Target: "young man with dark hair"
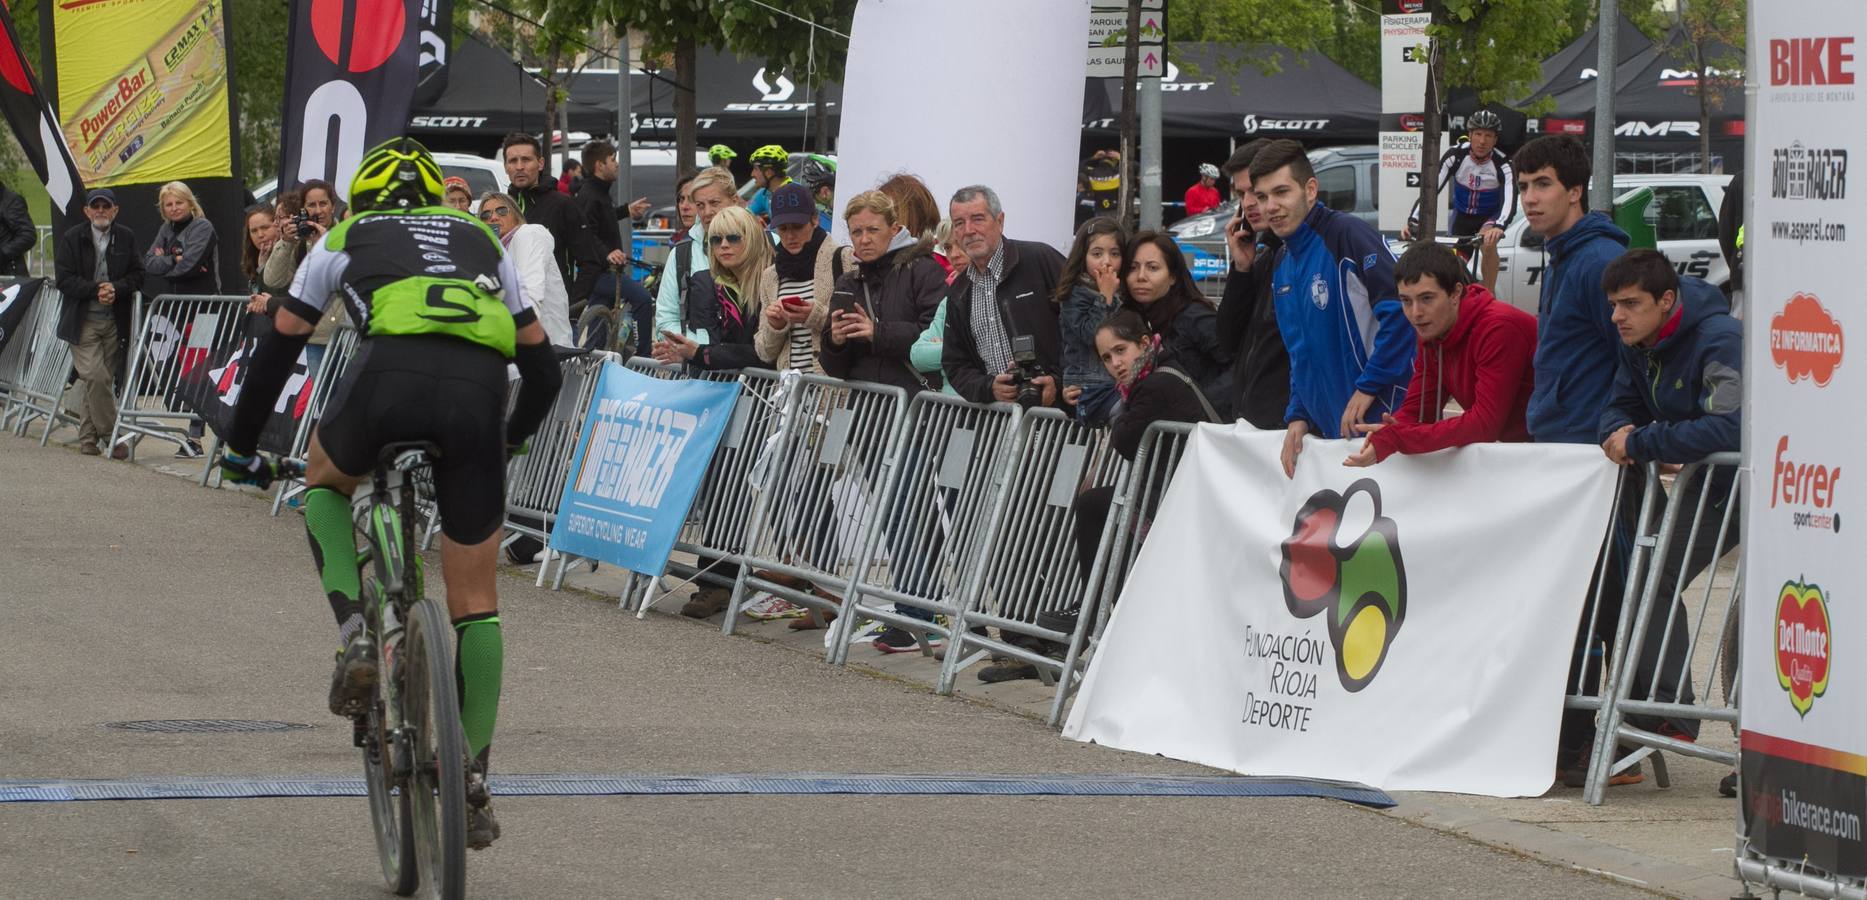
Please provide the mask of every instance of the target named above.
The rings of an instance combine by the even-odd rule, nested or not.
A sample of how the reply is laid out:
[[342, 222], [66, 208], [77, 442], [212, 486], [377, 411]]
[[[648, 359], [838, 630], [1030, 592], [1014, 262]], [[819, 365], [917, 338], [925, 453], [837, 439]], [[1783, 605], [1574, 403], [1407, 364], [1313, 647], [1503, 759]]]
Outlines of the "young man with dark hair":
[[1267, 227], [1263, 211], [1251, 187], [1250, 164], [1271, 140], [1257, 139], [1239, 147], [1221, 169], [1238, 203], [1238, 211], [1225, 227], [1232, 269], [1217, 314], [1217, 334], [1221, 345], [1236, 348], [1237, 353], [1232, 370], [1233, 395], [1231, 399], [1234, 414], [1260, 429], [1274, 430], [1282, 428], [1290, 394], [1290, 360], [1278, 327], [1271, 278], [1283, 241]]
[[578, 266], [589, 266], [600, 272], [603, 264], [592, 243], [584, 217], [571, 197], [557, 190], [555, 182], [548, 176], [542, 143], [533, 135], [515, 132], [508, 135], [502, 143], [501, 158], [509, 179], [507, 194], [513, 198], [526, 223], [543, 225], [555, 240], [554, 255], [566, 285], [571, 287], [569, 301], [574, 304], [586, 299], [589, 284], [583, 285], [584, 293], [578, 293]]
[[[1631, 525], [1637, 518], [1647, 463], [1688, 464], [1720, 452], [1737, 452], [1741, 449], [1742, 329], [1719, 290], [1698, 278], [1679, 278], [1667, 257], [1654, 249], [1629, 250], [1605, 267], [1601, 282], [1620, 344], [1611, 400], [1598, 419], [1597, 438], [1610, 461], [1628, 468], [1616, 537], [1617, 553], [1631, 551]], [[1650, 617], [1636, 665], [1631, 697], [1665, 702], [1693, 703], [1688, 653], [1692, 639], [1683, 602], [1673, 596], [1739, 541], [1737, 499], [1731, 490], [1736, 467], [1701, 468], [1671, 486], [1682, 513], [1675, 521], [1653, 593], [1657, 604]], [[1565, 784], [1581, 786], [1594, 736], [1593, 714], [1566, 713], [1558, 764]], [[1611, 647], [1622, 611], [1625, 571], [1612, 565], [1595, 618], [1598, 639]], [[1685, 741], [1695, 740], [1700, 728], [1697, 719], [1628, 716], [1629, 725]], [[1731, 524], [1721, 545], [1717, 536], [1728, 518]]]
[[[1356, 432], [1369, 436], [1363, 448], [1344, 462], [1349, 466], [1369, 466], [1395, 453], [1418, 454], [1475, 443], [1529, 440], [1523, 417], [1530, 393], [1536, 326], [1535, 317], [1497, 300], [1484, 286], [1472, 282], [1464, 263], [1448, 247], [1424, 241], [1406, 251], [1394, 267], [1403, 310], [1418, 335], [1412, 376], [1402, 408], [1382, 424], [1356, 424]], [[1447, 418], [1443, 414], [1447, 399], [1456, 401], [1463, 413]]]
[[[599, 262], [595, 265], [579, 265], [576, 284], [571, 287], [570, 296], [587, 298], [591, 305], [615, 308], [619, 297], [635, 324], [636, 347], [646, 347], [653, 339], [654, 300], [628, 273], [629, 248], [623, 246], [619, 224], [620, 211], [611, 203], [610, 192], [619, 172], [616, 147], [605, 140], [593, 140], [583, 147], [583, 179], [574, 201], [583, 218]], [[638, 200], [630, 209], [646, 206], [646, 200]]]
[[1403, 314], [1393, 278], [1394, 259], [1381, 235], [1367, 223], [1317, 203], [1318, 185], [1304, 148], [1293, 140], [1275, 140], [1263, 147], [1250, 164], [1251, 185], [1271, 231], [1286, 242], [1276, 259], [1272, 280], [1277, 321], [1290, 357], [1291, 377], [1282, 462], [1287, 476], [1293, 476], [1303, 437], [1312, 432], [1329, 439], [1352, 436], [1355, 423], [1380, 421], [1381, 416], [1400, 407], [1415, 347]]
[[1562, 443], [1596, 443], [1594, 428], [1609, 399], [1619, 342], [1601, 286], [1602, 270], [1626, 249], [1628, 236], [1603, 213], [1587, 211], [1586, 198], [1591, 165], [1587, 149], [1571, 135], [1538, 137], [1519, 150], [1516, 160], [1519, 198], [1530, 228], [1544, 238], [1548, 256], [1538, 308], [1538, 344], [1535, 359], [1535, 385], [1527, 412], [1527, 422], [1533, 441]]

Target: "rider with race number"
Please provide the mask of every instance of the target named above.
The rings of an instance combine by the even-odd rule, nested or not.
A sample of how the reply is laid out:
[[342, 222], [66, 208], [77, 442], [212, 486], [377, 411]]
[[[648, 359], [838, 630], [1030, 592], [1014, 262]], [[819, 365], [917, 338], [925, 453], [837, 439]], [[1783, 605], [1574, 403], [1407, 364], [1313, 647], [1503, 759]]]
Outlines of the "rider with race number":
[[[236, 483], [268, 485], [276, 475], [274, 464], [256, 453], [258, 437], [310, 333], [329, 303], [340, 300], [361, 331], [358, 349], [310, 439], [303, 510], [312, 554], [339, 629], [340, 643], [328, 701], [333, 714], [358, 715], [374, 695], [380, 665], [365, 626], [350, 494], [376, 465], [381, 448], [395, 442], [430, 441], [440, 449], [432, 464], [442, 531], [442, 559], [448, 609], [457, 635], [461, 719], [476, 778], [483, 784], [501, 687], [503, 654], [494, 569], [504, 511], [505, 461], [536, 431], [562, 382], [558, 363], [510, 259], [487, 227], [466, 213], [443, 206], [442, 172], [426, 148], [405, 136], [378, 145], [364, 154], [348, 193], [353, 216], [334, 227], [311, 249], [252, 359], [225, 443], [224, 474]], [[468, 845], [483, 849], [499, 834], [483, 791], [469, 792]], [[504, 420], [508, 361], [515, 362], [523, 380], [510, 422]]]
[[[1496, 148], [1501, 119], [1496, 112], [1481, 108], [1468, 119], [1468, 139], [1449, 150], [1441, 159], [1437, 184], [1442, 191], [1448, 184], [1452, 186], [1450, 235], [1458, 237], [1482, 235], [1487, 245], [1494, 245], [1516, 213], [1516, 190], [1513, 171], [1506, 155]], [[1401, 234], [1402, 240], [1412, 240], [1419, 225], [1419, 205], [1417, 201]]]

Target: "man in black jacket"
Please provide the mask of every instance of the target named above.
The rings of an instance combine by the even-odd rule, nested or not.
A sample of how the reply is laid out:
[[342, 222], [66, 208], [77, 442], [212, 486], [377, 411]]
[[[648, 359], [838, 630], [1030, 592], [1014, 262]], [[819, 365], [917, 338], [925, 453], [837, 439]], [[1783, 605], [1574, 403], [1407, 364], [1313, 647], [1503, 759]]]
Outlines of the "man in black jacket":
[[[656, 336], [653, 330], [654, 300], [628, 273], [629, 248], [623, 245], [618, 210], [611, 202], [610, 193], [619, 171], [616, 146], [602, 140], [594, 140], [583, 147], [583, 180], [574, 200], [585, 222], [595, 254], [601, 259], [597, 265], [579, 265], [577, 282], [569, 291], [571, 298], [587, 298], [591, 304], [614, 308], [618, 293], [634, 322], [637, 347], [647, 347]], [[636, 203], [646, 206], [645, 200]]]
[[956, 192], [949, 205], [953, 233], [966, 253], [968, 267], [955, 278], [947, 293], [947, 317], [942, 359], [942, 371], [956, 392], [970, 402], [1016, 401], [1017, 389], [1012, 370], [1013, 343], [1020, 337], [1030, 337], [1040, 366], [1048, 373], [1032, 380], [1042, 391], [1042, 406], [1065, 406], [1056, 375], [1062, 371], [1058, 307], [1052, 301], [1065, 258], [1048, 244], [1004, 238], [1004, 212], [997, 194], [985, 185], [971, 185]]
[[1257, 139], [1239, 148], [1223, 167], [1240, 207], [1225, 227], [1232, 268], [1217, 314], [1218, 340], [1238, 351], [1232, 370], [1233, 395], [1230, 399], [1233, 413], [1259, 429], [1281, 429], [1289, 399], [1290, 359], [1277, 323], [1270, 281], [1281, 240], [1267, 228], [1251, 186], [1250, 164], [1269, 139]]
[[28, 273], [25, 259], [27, 254], [37, 242], [37, 232], [24, 200], [21, 195], [0, 184], [0, 276], [26, 277]]
[[507, 135], [502, 145], [501, 156], [510, 181], [507, 192], [518, 204], [525, 223], [543, 225], [554, 238], [554, 254], [573, 305], [588, 297], [588, 287], [581, 296], [576, 290], [579, 267], [584, 265], [600, 273], [604, 264], [595, 250], [583, 215], [570, 196], [557, 190], [554, 182], [545, 175], [542, 143], [532, 135], [517, 132]]
[[[82, 382], [79, 432], [81, 453], [100, 456], [99, 439], [107, 439], [115, 427], [116, 415], [112, 385], [122, 345], [131, 335], [132, 298], [142, 285], [144, 272], [131, 230], [114, 222], [119, 209], [113, 192], [105, 187], [88, 192], [84, 211], [89, 222], [74, 225], [62, 235], [55, 249], [56, 285], [62, 295], [57, 337], [73, 345], [73, 365]], [[112, 458], [127, 459], [127, 448], [120, 446], [111, 448]]]

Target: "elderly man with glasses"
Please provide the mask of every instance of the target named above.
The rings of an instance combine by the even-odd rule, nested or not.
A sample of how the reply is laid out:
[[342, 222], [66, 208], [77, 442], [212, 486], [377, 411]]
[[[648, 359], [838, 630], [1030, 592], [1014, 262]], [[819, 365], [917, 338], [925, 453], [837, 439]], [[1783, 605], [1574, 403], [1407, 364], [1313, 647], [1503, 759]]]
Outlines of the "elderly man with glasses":
[[[56, 285], [63, 297], [57, 337], [73, 345], [73, 364], [81, 382], [80, 449], [85, 455], [101, 455], [100, 438], [107, 439], [114, 429], [116, 416], [112, 386], [116, 371], [121, 368], [124, 346], [131, 333], [132, 298], [142, 285], [144, 273], [133, 232], [115, 221], [119, 209], [113, 191], [102, 187], [89, 192], [84, 210], [87, 221], [65, 231], [55, 249]], [[127, 459], [127, 448], [119, 446], [110, 449], [112, 458]]]

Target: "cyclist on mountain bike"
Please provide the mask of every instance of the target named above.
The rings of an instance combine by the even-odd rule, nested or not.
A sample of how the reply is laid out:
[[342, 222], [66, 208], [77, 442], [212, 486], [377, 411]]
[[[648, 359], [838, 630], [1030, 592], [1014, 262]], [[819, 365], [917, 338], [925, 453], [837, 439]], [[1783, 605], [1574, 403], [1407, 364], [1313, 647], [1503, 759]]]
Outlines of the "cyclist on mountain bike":
[[[1451, 148], [1441, 159], [1437, 182], [1441, 191], [1450, 183], [1452, 191], [1450, 234], [1459, 237], [1481, 235], [1486, 246], [1494, 246], [1516, 212], [1516, 188], [1512, 168], [1506, 155], [1496, 148], [1501, 119], [1497, 112], [1481, 108], [1468, 119], [1468, 139]], [[1401, 235], [1403, 240], [1412, 240], [1419, 225], [1419, 204], [1417, 200]]]
[[[377, 145], [362, 157], [348, 195], [353, 216], [337, 225], [312, 247], [252, 359], [228, 433], [222, 470], [233, 482], [266, 486], [276, 475], [273, 463], [256, 453], [258, 436], [302, 349], [328, 303], [340, 297], [363, 339], [311, 437], [305, 475], [304, 516], [314, 561], [339, 628], [340, 645], [328, 700], [333, 714], [356, 715], [374, 696], [379, 663], [365, 625], [349, 494], [376, 464], [381, 447], [392, 443], [429, 440], [440, 448], [432, 467], [442, 530], [442, 561], [447, 603], [457, 636], [461, 719], [476, 777], [484, 778], [502, 678], [503, 644], [497, 607], [495, 564], [505, 507], [503, 484], [507, 457], [535, 432], [559, 389], [561, 373], [538, 318], [497, 238], [473, 216], [442, 206], [442, 172], [426, 149], [406, 136]], [[468, 844], [481, 849], [499, 835], [489, 805], [469, 806]], [[523, 380], [510, 422], [504, 420], [508, 360], [515, 362]]]
[[750, 157], [753, 181], [760, 187], [748, 204], [749, 211], [763, 219], [768, 219], [770, 214], [770, 195], [791, 180], [786, 173], [789, 155], [780, 145], [766, 145], [755, 150]]

